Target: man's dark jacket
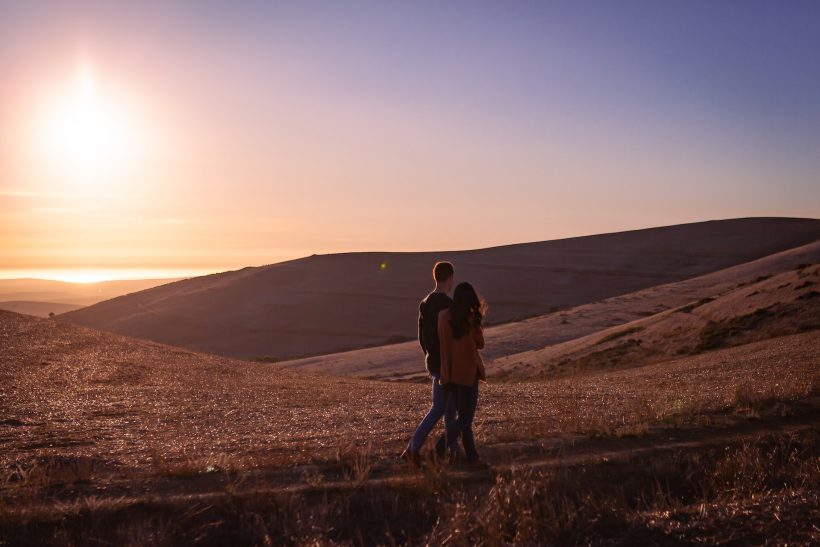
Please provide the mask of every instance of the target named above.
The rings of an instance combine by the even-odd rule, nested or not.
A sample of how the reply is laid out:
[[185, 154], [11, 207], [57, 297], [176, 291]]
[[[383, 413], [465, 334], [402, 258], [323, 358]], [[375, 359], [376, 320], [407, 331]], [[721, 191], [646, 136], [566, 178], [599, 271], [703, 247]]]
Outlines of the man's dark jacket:
[[430, 374], [436, 375], [440, 374], [440, 351], [438, 333], [438, 316], [441, 311], [449, 308], [453, 302], [445, 293], [437, 292], [432, 292], [422, 300], [419, 307], [418, 330], [418, 337], [421, 347], [425, 354], [425, 362], [426, 368]]

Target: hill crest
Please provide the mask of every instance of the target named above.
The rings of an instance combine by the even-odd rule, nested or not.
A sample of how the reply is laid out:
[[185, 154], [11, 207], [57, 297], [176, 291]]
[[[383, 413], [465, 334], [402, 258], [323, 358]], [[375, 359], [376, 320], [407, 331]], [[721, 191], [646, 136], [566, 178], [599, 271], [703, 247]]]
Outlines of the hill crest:
[[472, 281], [491, 303], [490, 321], [495, 324], [513, 321], [711, 272], [820, 239], [820, 220], [755, 218], [705, 222], [466, 251], [401, 253], [379, 252], [318, 255], [276, 264], [187, 279], [116, 298], [59, 316], [60, 320], [178, 346], [235, 357], [283, 359], [334, 352], [413, 339], [417, 303], [430, 288], [430, 268], [435, 260], [448, 259], [456, 263], [457, 279]]

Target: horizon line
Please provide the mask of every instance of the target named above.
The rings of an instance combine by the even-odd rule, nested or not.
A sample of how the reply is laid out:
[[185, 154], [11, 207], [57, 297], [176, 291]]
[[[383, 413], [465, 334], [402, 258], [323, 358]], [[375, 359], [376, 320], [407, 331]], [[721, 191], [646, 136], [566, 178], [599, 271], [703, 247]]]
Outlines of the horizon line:
[[459, 253], [486, 250], [512, 246], [525, 245], [609, 235], [706, 223], [751, 220], [789, 220], [816, 221], [820, 222], [820, 218], [806, 217], [771, 216], [748, 216], [701, 220], [668, 225], [650, 226], [605, 232], [600, 232], [549, 239], [507, 243], [485, 247], [476, 247], [460, 249], [391, 251], [383, 250], [364, 250], [338, 251], [326, 253], [306, 253], [302, 255], [274, 262], [234, 267], [194, 268], [113, 268], [109, 267], [93, 268], [49, 268], [27, 269], [0, 269], [0, 281], [48, 281], [90, 285], [98, 283], [124, 281], [178, 280], [237, 271], [248, 268], [264, 267], [319, 256], [327, 256], [353, 254], [389, 254], [438, 253]]

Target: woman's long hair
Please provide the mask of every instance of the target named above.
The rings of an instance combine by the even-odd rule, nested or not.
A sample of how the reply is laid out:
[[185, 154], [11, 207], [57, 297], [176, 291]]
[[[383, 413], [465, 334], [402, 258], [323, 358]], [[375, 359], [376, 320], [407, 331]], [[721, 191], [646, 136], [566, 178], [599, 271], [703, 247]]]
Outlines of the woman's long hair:
[[453, 302], [450, 309], [452, 317], [450, 321], [450, 325], [453, 331], [454, 338], [458, 339], [464, 336], [474, 327], [481, 327], [484, 316], [487, 308], [486, 304], [470, 283], [464, 282], [458, 284], [455, 288], [453, 296]]

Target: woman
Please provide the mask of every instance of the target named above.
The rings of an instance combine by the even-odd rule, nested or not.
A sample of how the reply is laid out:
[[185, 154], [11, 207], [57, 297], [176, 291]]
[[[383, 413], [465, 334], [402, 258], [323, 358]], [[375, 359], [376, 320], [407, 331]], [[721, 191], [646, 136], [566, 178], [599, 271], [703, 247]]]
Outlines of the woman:
[[447, 446], [452, 446], [461, 434], [468, 463], [477, 462], [479, 458], [475, 445], [472, 426], [477, 404], [479, 380], [487, 380], [483, 363], [478, 350], [484, 348], [484, 341], [482, 323], [487, 306], [471, 285], [465, 282], [456, 286], [453, 295], [453, 303], [449, 309], [440, 312], [438, 319], [438, 329], [441, 357], [441, 383], [446, 386], [448, 395], [455, 405], [458, 416], [446, 433]]

